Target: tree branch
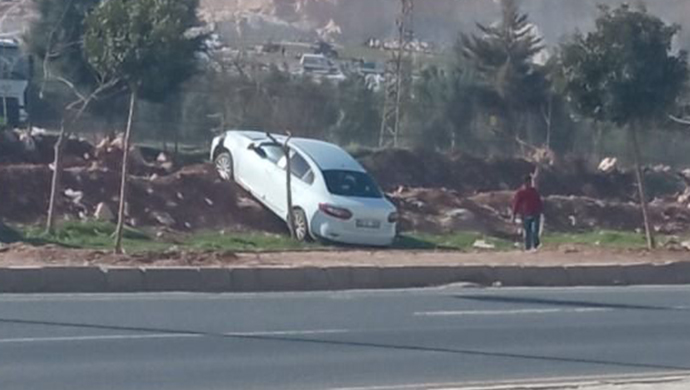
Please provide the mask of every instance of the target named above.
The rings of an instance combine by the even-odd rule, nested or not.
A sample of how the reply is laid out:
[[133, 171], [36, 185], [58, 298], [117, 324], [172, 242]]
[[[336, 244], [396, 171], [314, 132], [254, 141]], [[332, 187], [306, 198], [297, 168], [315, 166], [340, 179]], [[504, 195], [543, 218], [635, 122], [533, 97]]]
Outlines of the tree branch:
[[676, 123], [684, 125], [690, 126], [690, 118], [679, 118], [675, 116], [671, 115], [669, 115], [669, 119]]

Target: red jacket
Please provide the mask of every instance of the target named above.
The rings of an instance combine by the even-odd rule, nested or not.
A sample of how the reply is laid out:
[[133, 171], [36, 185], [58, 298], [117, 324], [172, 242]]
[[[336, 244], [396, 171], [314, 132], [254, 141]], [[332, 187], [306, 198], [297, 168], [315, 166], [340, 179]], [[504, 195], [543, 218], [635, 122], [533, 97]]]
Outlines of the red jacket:
[[516, 192], [513, 202], [513, 214], [523, 216], [536, 216], [542, 214], [543, 210], [543, 205], [541, 197], [537, 190], [532, 187], [524, 187]]

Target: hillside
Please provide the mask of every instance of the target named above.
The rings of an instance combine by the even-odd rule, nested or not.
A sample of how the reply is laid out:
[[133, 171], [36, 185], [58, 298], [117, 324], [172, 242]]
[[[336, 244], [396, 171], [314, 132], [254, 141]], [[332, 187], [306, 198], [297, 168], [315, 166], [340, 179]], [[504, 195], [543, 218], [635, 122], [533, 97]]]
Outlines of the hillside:
[[[249, 19], [250, 26], [260, 16], [262, 22], [254, 25], [265, 27], [275, 22], [283, 27], [287, 24], [304, 31], [313, 31], [328, 24], [332, 20], [342, 29], [342, 41], [359, 44], [371, 36], [380, 37], [393, 36], [395, 29], [395, 17], [399, 4], [399, 0], [201, 0], [205, 15], [215, 22]], [[488, 0], [416, 0], [415, 26], [418, 36], [422, 39], [445, 43], [453, 42], [459, 31], [472, 29], [475, 22], [490, 22], [499, 17], [496, 3]], [[522, 6], [550, 44], [556, 44], [563, 36], [579, 29], [586, 30], [590, 28], [597, 13], [597, 4], [618, 4], [623, 0], [522, 0]], [[690, 48], [690, 27], [685, 16], [690, 15], [690, 2], [686, 0], [656, 0], [647, 2], [649, 10], [671, 23], [686, 24], [680, 40], [682, 48]]]

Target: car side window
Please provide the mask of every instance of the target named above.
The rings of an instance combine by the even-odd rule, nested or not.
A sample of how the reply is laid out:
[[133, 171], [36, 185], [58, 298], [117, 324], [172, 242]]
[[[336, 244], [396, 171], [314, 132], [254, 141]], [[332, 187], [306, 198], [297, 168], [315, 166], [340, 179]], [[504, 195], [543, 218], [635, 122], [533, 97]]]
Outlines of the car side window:
[[278, 163], [284, 155], [282, 148], [278, 145], [269, 144], [261, 145], [261, 148], [265, 154], [265, 158], [274, 163]]
[[311, 169], [310, 169], [302, 178], [303, 181], [310, 185], [313, 184], [315, 178], [314, 173]]
[[291, 154], [291, 170], [292, 174], [301, 179], [310, 171], [310, 167], [306, 160], [303, 157], [296, 153]]
[[[300, 155], [292, 150], [290, 159], [291, 167], [291, 171], [292, 175], [308, 184], [312, 184], [314, 181], [314, 175], [307, 161]], [[285, 169], [286, 165], [286, 160], [283, 156], [277, 164], [281, 169]]]

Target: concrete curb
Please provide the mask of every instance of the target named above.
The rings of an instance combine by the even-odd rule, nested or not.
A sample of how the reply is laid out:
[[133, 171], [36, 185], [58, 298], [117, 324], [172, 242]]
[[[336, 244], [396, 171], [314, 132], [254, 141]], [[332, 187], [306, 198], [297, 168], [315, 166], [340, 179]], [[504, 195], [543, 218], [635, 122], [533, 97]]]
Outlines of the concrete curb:
[[405, 288], [428, 287], [457, 283], [470, 283], [486, 286], [519, 286], [542, 287], [646, 285], [667, 285], [690, 284], [690, 261], [662, 264], [559, 266], [439, 266], [367, 267], [243, 268], [112, 268], [76, 267], [0, 268], [0, 293], [86, 293], [125, 292], [207, 292], [212, 293], [235, 292], [302, 291]]

